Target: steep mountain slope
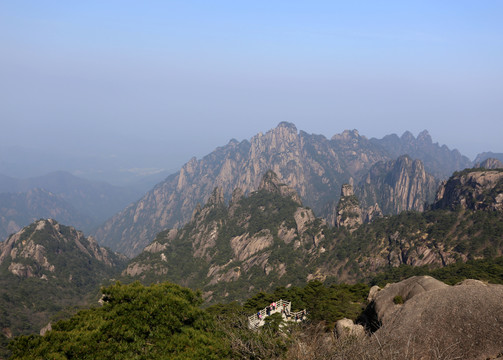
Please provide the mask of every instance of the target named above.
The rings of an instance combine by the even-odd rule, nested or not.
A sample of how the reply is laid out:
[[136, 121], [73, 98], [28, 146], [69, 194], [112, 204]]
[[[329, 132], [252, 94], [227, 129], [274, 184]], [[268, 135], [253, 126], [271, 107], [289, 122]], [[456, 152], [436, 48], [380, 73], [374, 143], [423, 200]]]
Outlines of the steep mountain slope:
[[0, 328], [4, 337], [11, 337], [22, 333], [38, 332], [49, 320], [54, 315], [66, 307], [70, 306], [74, 307], [88, 304], [90, 299], [97, 295], [99, 285], [117, 272], [124, 263], [124, 258], [100, 246], [91, 237], [85, 238], [82, 232], [60, 224], [53, 220], [40, 220], [10, 236], [6, 241], [0, 243]]
[[270, 169], [276, 172], [281, 179], [295, 189], [304, 201], [316, 211], [321, 211], [326, 202], [338, 199], [341, 184], [347, 182], [350, 177], [358, 178], [375, 162], [387, 159], [384, 150], [370, 142], [355, 131], [347, 131], [328, 140], [324, 136], [308, 134], [302, 131], [298, 133], [294, 125], [289, 123], [280, 123], [276, 128], [264, 134], [258, 134], [249, 141], [238, 142], [233, 140], [227, 145], [216, 150], [200, 160], [193, 159], [183, 166], [179, 173], [174, 174], [158, 185], [135, 204], [131, 205], [113, 218], [97, 231], [96, 236], [99, 241], [128, 255], [135, 255], [154, 238], [155, 234], [166, 228], [179, 226], [190, 219], [190, 215], [198, 203], [204, 203], [216, 186], [221, 187], [226, 199], [230, 198], [232, 191], [238, 187], [247, 193], [256, 189], [264, 173]]
[[[297, 191], [305, 204], [313, 208], [314, 212], [324, 217], [327, 204], [338, 201], [341, 185], [353, 178], [357, 183], [375, 162], [392, 160], [403, 153], [399, 151], [414, 150], [418, 159], [433, 160], [432, 167], [439, 162], [438, 157], [445, 155], [450, 166], [464, 168], [464, 162], [458, 152], [428, 142], [422, 137], [394, 141], [401, 147], [391, 151], [392, 146], [374, 139], [369, 140], [354, 130], [335, 135], [330, 140], [321, 135], [311, 135], [302, 131], [298, 132], [294, 125], [289, 123], [280, 123], [277, 127], [264, 134], [260, 133], [248, 141], [238, 142], [234, 140], [199, 160], [192, 159], [177, 173], [172, 175], [153, 189], [137, 202], [129, 206], [111, 219], [95, 233], [98, 241], [130, 256], [137, 254], [163, 229], [180, 226], [188, 221], [196, 205], [206, 201], [215, 187], [222, 187], [224, 199], [229, 199], [233, 190], [239, 186], [245, 194], [256, 189], [263, 174], [270, 169], [277, 173], [282, 180]], [[425, 155], [420, 152], [423, 145], [430, 152]], [[390, 152], [399, 154], [391, 157]]]
[[240, 189], [236, 189], [228, 207], [224, 202], [222, 189], [216, 188], [205, 206], [195, 210], [192, 220], [181, 229], [162, 232], [142, 253], [131, 261], [123, 275], [130, 279], [139, 279], [147, 283], [168, 279], [186, 286], [203, 289], [207, 298], [215, 300], [225, 297], [236, 298], [270, 287], [304, 282], [309, 275], [312, 262], [324, 249], [319, 243], [325, 239], [323, 231], [324, 224], [320, 219], [316, 219], [312, 211], [299, 203], [298, 195], [280, 182], [274, 173], [269, 172], [264, 177], [258, 190], [245, 197]]
[[431, 137], [425, 129], [416, 138], [407, 130], [400, 138], [395, 134], [385, 136], [381, 139], [371, 138], [370, 142], [382, 146], [388, 153], [390, 158], [395, 159], [401, 155], [408, 154], [411, 158], [421, 160], [424, 164], [426, 171], [439, 179], [444, 179], [448, 177], [455, 171], [471, 167], [473, 163], [466, 157], [461, 155], [458, 150], [451, 150], [445, 145], [441, 146], [437, 143], [433, 143]]
[[6, 239], [9, 235], [19, 231], [22, 227], [27, 225], [40, 218], [52, 218], [65, 223], [70, 223], [80, 228], [89, 229], [93, 223], [93, 219], [84, 214], [59, 196], [42, 189], [33, 189], [23, 193], [0, 193], [0, 240]]

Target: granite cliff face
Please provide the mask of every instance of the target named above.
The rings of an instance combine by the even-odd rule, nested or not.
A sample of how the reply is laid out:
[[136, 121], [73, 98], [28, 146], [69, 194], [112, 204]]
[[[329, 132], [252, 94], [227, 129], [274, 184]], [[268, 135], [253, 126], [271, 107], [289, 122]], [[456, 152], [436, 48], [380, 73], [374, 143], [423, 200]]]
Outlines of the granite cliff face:
[[427, 203], [431, 203], [435, 198], [435, 194], [438, 188], [438, 184], [434, 177], [426, 172], [422, 161], [418, 160], [413, 160], [408, 156], [404, 155], [395, 160], [386, 162], [379, 162], [373, 165], [368, 173], [360, 183], [355, 191], [356, 195], [361, 202], [363, 208], [367, 208], [377, 203], [382, 211], [386, 215], [395, 214], [409, 210], [424, 211]]
[[503, 211], [503, 169], [486, 170], [476, 169], [469, 169], [455, 174], [452, 177], [442, 183], [437, 194], [435, 203], [433, 204], [433, 208], [444, 208], [455, 209], [459, 207], [463, 209], [480, 210], [492, 210]]
[[[312, 208], [319, 216], [326, 216], [327, 203], [338, 202], [341, 185], [353, 178], [357, 182], [367, 173], [372, 165], [380, 161], [389, 161], [403, 154], [402, 151], [415, 150], [414, 157], [436, 165], [440, 155], [457, 158], [458, 153], [432, 143], [430, 138], [424, 134], [417, 138], [405, 136], [389, 141], [369, 140], [354, 130], [347, 130], [328, 139], [321, 135], [312, 135], [302, 131], [298, 132], [295, 126], [289, 123], [280, 123], [277, 127], [264, 134], [260, 133], [252, 138], [241, 142], [233, 140], [199, 160], [194, 158], [184, 165], [179, 172], [170, 176], [137, 202], [130, 205], [103, 225], [96, 233], [98, 241], [130, 256], [138, 254], [155, 236], [159, 232], [167, 228], [179, 227], [189, 221], [192, 213], [198, 203], [205, 203], [215, 187], [221, 187], [225, 199], [230, 199], [233, 189], [240, 188], [245, 195], [257, 188], [263, 175], [269, 170], [273, 170], [281, 179], [298, 193], [304, 204]], [[463, 168], [463, 161], [449, 161], [450, 166]], [[421, 152], [422, 148], [429, 150], [426, 154]]]

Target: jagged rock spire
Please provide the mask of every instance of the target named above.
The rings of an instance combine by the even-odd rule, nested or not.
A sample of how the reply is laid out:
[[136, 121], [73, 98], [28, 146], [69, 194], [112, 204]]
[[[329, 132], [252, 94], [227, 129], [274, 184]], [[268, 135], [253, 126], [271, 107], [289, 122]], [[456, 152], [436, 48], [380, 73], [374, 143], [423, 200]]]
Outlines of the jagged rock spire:
[[355, 195], [354, 196], [353, 186], [349, 184], [343, 184], [341, 190], [341, 197], [337, 206], [336, 225], [339, 227], [345, 227], [351, 230], [357, 228], [362, 222], [362, 213], [359, 204], [359, 202]]

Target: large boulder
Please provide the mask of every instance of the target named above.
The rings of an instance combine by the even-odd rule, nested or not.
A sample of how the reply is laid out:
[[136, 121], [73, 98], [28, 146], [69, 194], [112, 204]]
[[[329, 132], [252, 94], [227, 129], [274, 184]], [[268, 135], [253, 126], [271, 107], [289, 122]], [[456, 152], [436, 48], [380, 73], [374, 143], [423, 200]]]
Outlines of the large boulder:
[[368, 328], [374, 330], [374, 338], [397, 353], [415, 354], [416, 359], [430, 359], [442, 357], [469, 359], [492, 359], [503, 355], [503, 286], [487, 284], [477, 280], [467, 280], [454, 286], [449, 286], [428, 276], [419, 276], [410, 278], [398, 283], [387, 285], [383, 290], [375, 287], [371, 290], [369, 297], [370, 303], [366, 312], [367, 316], [365, 320]]

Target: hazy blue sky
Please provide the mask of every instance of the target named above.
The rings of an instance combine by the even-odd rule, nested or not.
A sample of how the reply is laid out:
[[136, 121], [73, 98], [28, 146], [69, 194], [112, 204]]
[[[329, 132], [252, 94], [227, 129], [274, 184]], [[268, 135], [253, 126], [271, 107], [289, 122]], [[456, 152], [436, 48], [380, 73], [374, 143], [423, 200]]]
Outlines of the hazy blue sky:
[[2, 0], [0, 4], [0, 141], [3, 146], [20, 145], [78, 155], [126, 156], [138, 153], [138, 167], [153, 165], [139, 159], [146, 155], [163, 167], [177, 166], [195, 155], [199, 157], [234, 138], [241, 140], [274, 127], [281, 121], [294, 122], [299, 130], [331, 136], [344, 130], [356, 128], [369, 138], [409, 130], [415, 135], [427, 128], [434, 140], [458, 150], [472, 158], [481, 151], [503, 152], [503, 1], [314, 1], [191, 1], [45, 1]]

